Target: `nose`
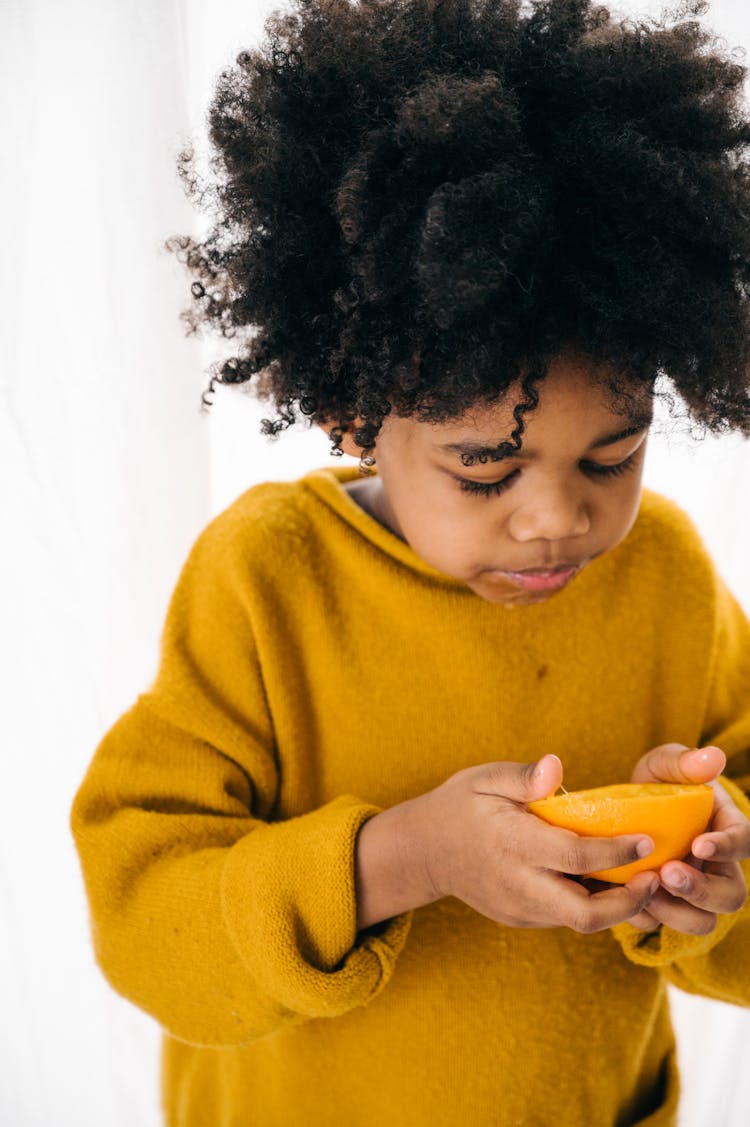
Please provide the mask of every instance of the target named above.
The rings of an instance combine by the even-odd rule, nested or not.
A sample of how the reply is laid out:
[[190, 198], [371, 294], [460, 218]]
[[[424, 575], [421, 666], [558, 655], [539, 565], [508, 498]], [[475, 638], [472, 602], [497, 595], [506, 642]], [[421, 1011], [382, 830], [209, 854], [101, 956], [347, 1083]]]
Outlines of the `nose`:
[[537, 489], [519, 501], [509, 520], [508, 527], [511, 537], [520, 543], [540, 539], [556, 541], [584, 535], [590, 531], [591, 524], [590, 515], [584, 499], [574, 490], [551, 486], [544, 489]]

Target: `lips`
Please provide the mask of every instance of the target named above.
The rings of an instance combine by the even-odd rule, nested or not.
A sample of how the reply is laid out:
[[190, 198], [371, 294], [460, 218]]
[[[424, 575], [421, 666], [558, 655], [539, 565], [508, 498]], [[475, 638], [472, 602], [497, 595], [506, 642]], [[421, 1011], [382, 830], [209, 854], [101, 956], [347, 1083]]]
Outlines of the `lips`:
[[553, 568], [527, 569], [523, 571], [501, 571], [497, 572], [518, 587], [530, 591], [552, 591], [562, 589], [577, 574], [583, 565], [581, 562], [574, 564], [560, 565]]

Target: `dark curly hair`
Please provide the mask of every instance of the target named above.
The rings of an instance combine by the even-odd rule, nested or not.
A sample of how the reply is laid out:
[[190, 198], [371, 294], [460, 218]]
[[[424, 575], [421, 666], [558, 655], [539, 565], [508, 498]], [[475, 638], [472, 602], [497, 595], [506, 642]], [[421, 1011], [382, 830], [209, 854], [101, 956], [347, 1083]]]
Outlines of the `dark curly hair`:
[[510, 449], [516, 447], [550, 360], [569, 343], [606, 367], [614, 394], [667, 379], [697, 423], [715, 433], [733, 430], [749, 435], [750, 168], [746, 158], [750, 129], [741, 95], [746, 69], [717, 37], [691, 18], [706, 11], [704, 0], [688, 0], [659, 18], [613, 21], [608, 9], [584, 0], [295, 0], [266, 18], [264, 42], [220, 74], [209, 110], [210, 179], [197, 173], [192, 145], [176, 161], [186, 192], [214, 223], [203, 242], [176, 235], [165, 242], [193, 276], [191, 307], [181, 314], [190, 335], [205, 326], [235, 340], [233, 356], [216, 364], [203, 400], [209, 406], [215, 385], [253, 382], [255, 394], [275, 407], [276, 419], [263, 419], [262, 432], [273, 436], [302, 417], [328, 426], [334, 454], [350, 428], [367, 464], [387, 413], [441, 423], [500, 395], [524, 375]]

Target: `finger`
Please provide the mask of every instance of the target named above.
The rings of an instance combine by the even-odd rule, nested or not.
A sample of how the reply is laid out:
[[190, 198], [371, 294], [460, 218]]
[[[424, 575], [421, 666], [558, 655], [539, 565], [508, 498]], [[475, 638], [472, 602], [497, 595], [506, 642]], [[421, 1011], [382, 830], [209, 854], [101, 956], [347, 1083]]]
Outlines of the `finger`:
[[645, 909], [627, 921], [632, 925], [642, 931], [652, 931], [658, 929], [660, 922], [646, 909]]
[[694, 839], [692, 852], [695, 856], [705, 860], [710, 859], [719, 861], [742, 860], [750, 856], [750, 822], [738, 808], [724, 787], [719, 782], [712, 784], [715, 793], [714, 812], [708, 830]]
[[464, 778], [468, 773], [475, 794], [485, 794], [505, 798], [518, 803], [526, 803], [546, 797], [555, 792], [561, 786], [563, 775], [562, 762], [556, 754], [545, 754], [538, 762], [522, 763], [503, 761], [487, 763], [458, 772]]
[[697, 907], [678, 897], [674, 897], [663, 888], [654, 894], [648, 906], [648, 914], [659, 923], [686, 934], [705, 935], [714, 930], [718, 921], [718, 914]]
[[[580, 875], [621, 866], [646, 857], [653, 852], [654, 842], [649, 836], [641, 834], [619, 835], [615, 837], [582, 836], [564, 828], [550, 826], [539, 819], [534, 819], [541, 824], [542, 833], [535, 830], [536, 836], [533, 849], [533, 855], [538, 865], [566, 874]], [[524, 846], [528, 852], [528, 843]]]
[[580, 883], [565, 880], [566, 889], [560, 903], [562, 922], [573, 930], [586, 934], [602, 930], [626, 921], [644, 910], [658, 889], [658, 880], [654, 873], [641, 873], [626, 885], [613, 886], [597, 892], [589, 892]]
[[712, 863], [702, 872], [682, 862], [669, 862], [660, 869], [660, 880], [667, 892], [694, 907], [710, 913], [728, 914], [737, 911], [746, 903], [747, 888], [743, 872], [738, 862]]
[[541, 757], [537, 762], [531, 780], [530, 801], [552, 795], [560, 788], [563, 777], [563, 768], [561, 760], [557, 755], [551, 753]]
[[692, 847], [692, 852], [697, 858], [719, 862], [728, 861], [740, 861], [750, 857], [750, 822], [743, 825], [732, 826], [724, 831], [704, 834], [694, 840]]
[[[654, 918], [647, 909], [643, 909], [634, 916], [630, 918], [629, 923], [644, 931], [650, 931], [659, 928], [659, 921]], [[585, 887], [591, 891], [598, 891], [614, 887], [612, 883], [601, 881], [596, 878], [587, 878], [573, 878], [579, 880]]]
[[652, 749], [641, 758], [635, 768], [632, 777], [632, 782], [668, 782], [689, 784], [709, 782], [722, 772], [726, 764], [726, 756], [722, 750], [711, 745], [704, 748], [688, 748], [681, 744], [669, 743]]

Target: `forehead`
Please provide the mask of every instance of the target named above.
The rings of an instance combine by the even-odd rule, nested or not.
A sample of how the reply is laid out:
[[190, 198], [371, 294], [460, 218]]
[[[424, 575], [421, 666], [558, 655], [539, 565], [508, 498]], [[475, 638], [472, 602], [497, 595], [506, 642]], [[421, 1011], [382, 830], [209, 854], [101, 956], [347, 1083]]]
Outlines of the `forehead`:
[[522, 457], [534, 457], [547, 448], [593, 449], [613, 444], [641, 431], [650, 424], [652, 412], [652, 394], [644, 385], [625, 386], [622, 394], [614, 394], [606, 379], [599, 373], [579, 368], [562, 368], [558, 366], [537, 384], [538, 404], [526, 411], [517, 410], [528, 399], [519, 381], [493, 403], [474, 406], [460, 417], [438, 424], [416, 423], [415, 438], [432, 449], [449, 454], [480, 456], [495, 453], [498, 446], [509, 441], [521, 418], [523, 422]]

